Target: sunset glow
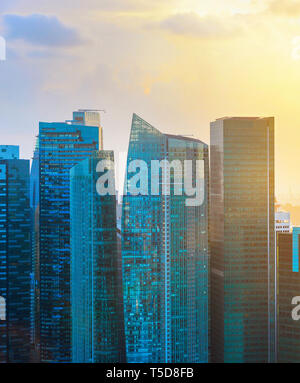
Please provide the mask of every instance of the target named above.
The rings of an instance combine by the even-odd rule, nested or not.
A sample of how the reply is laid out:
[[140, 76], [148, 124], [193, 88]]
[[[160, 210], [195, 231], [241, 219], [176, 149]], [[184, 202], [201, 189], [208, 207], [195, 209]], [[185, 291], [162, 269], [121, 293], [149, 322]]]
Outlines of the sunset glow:
[[[300, 79], [300, 10], [299, 1], [273, 0], [214, 0], [203, 2], [196, 0], [121, 0], [85, 1], [85, 12], [81, 11], [82, 1], [65, 1], [3, 0], [0, 6], [1, 15], [0, 34], [6, 37], [8, 50], [7, 61], [0, 63], [0, 81], [9, 91], [0, 93], [1, 108], [0, 123], [7, 128], [4, 134], [7, 143], [14, 143], [15, 134], [22, 136], [24, 155], [29, 157], [32, 150], [31, 135], [37, 132], [38, 120], [66, 119], [65, 111], [82, 105], [104, 108], [109, 112], [103, 117], [106, 146], [119, 151], [127, 151], [131, 114], [134, 109], [166, 131], [185, 132], [209, 142], [209, 122], [225, 115], [241, 115], [276, 116], [276, 182], [277, 198], [284, 200], [292, 193], [294, 201], [300, 193], [300, 184], [297, 177], [299, 157], [298, 143], [300, 139], [299, 95]], [[74, 41], [66, 40], [63, 45], [48, 41], [54, 16], [62, 26], [61, 34], [66, 30], [74, 32]], [[38, 25], [32, 17], [35, 13], [49, 19], [49, 29], [37, 39], [32, 37]], [[19, 112], [11, 118], [17, 104]], [[118, 129], [117, 139], [111, 132]]]

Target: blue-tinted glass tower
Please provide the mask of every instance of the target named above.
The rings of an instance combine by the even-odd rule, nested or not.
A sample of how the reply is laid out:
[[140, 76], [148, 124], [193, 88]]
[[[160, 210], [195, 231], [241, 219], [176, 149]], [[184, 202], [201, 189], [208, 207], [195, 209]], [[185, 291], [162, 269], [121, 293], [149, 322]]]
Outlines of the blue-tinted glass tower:
[[40, 266], [39, 257], [39, 193], [40, 189], [39, 180], [39, 142], [37, 138], [36, 145], [32, 162], [30, 176], [30, 198], [31, 220], [31, 230], [32, 252], [31, 279], [31, 342], [33, 346], [33, 361], [39, 361], [40, 357], [39, 353], [40, 349], [40, 340], [39, 336], [40, 330], [40, 318], [39, 305], [40, 295], [39, 286], [40, 288], [39, 279]]
[[289, 233], [277, 233], [277, 239], [276, 243], [277, 249], [277, 312], [278, 334], [277, 344], [278, 348], [277, 357], [277, 362], [282, 363], [300, 363], [300, 328], [299, 321], [295, 320], [292, 315], [292, 310], [297, 307], [292, 303], [293, 298], [299, 297], [300, 287], [300, 281], [299, 260], [300, 254], [299, 249], [300, 231], [300, 227], [293, 227], [293, 232]]
[[[123, 201], [122, 232], [123, 280], [126, 348], [128, 362], [168, 363], [191, 362], [208, 362], [209, 310], [208, 198], [208, 146], [201, 141], [187, 137], [165, 135], [134, 114], [133, 119], [128, 153], [127, 172]], [[186, 193], [175, 193], [175, 188], [183, 179], [178, 172], [184, 168], [185, 161], [189, 161], [194, 166], [190, 175], [194, 184], [196, 181], [202, 185], [203, 198], [197, 206], [189, 206]], [[166, 179], [162, 171], [152, 171], [152, 160], [159, 161], [178, 162], [182, 165], [170, 172], [170, 178]], [[135, 173], [131, 173], [133, 160], [139, 169], [144, 163], [149, 172], [143, 170], [143, 175], [136, 185], [138, 189], [144, 184], [144, 190], [140, 193], [132, 192], [133, 180]], [[196, 171], [198, 161], [203, 166], [200, 177]], [[152, 184], [159, 182], [159, 191], [152, 191]], [[170, 193], [162, 191], [169, 187]]]
[[19, 147], [0, 146], [0, 282], [1, 310], [2, 314], [0, 320], [0, 362], [19, 363], [30, 362], [30, 283], [31, 261], [30, 216], [29, 187], [29, 161], [19, 159]]
[[39, 330], [41, 362], [69, 362], [71, 358], [71, 318], [70, 295], [70, 169], [77, 164], [88, 157], [99, 148], [99, 127], [65, 123], [40, 123], [39, 132], [39, 181], [40, 185], [39, 194], [39, 286], [37, 290], [40, 294], [39, 301]]
[[15, 159], [19, 159], [19, 146], [9, 145], [0, 145], [0, 158], [1, 160], [6, 159], [4, 160]]
[[[116, 199], [114, 187], [114, 153], [109, 151], [96, 152], [91, 158], [85, 160], [71, 169], [71, 285], [72, 317], [72, 360], [76, 363], [112, 363], [125, 362], [125, 350], [122, 289], [120, 282], [120, 269], [118, 259], [116, 212]], [[111, 172], [112, 192], [106, 195], [99, 195], [96, 188], [98, 179], [107, 171]], [[104, 165], [102, 172], [97, 172], [97, 167], [102, 161]]]

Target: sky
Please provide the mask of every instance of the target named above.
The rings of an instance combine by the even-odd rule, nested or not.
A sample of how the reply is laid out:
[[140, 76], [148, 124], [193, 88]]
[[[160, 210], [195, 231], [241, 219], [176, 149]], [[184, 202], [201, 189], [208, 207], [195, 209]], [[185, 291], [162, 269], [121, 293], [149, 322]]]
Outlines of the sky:
[[132, 114], [136, 113], [163, 132], [168, 133], [190, 135], [209, 143], [209, 123], [223, 116], [274, 116], [276, 120], [276, 195], [280, 202], [300, 203], [300, 179], [298, 170], [300, 158], [300, 0], [84, 0], [0, 0], [0, 35], [5, 38], [7, 46], [7, 61], [0, 61], [0, 143], [20, 145], [22, 158], [31, 158], [39, 121], [62, 121], [71, 119], [72, 111], [81, 108], [105, 109], [101, 120], [104, 130], [104, 148], [120, 152], [127, 151]]

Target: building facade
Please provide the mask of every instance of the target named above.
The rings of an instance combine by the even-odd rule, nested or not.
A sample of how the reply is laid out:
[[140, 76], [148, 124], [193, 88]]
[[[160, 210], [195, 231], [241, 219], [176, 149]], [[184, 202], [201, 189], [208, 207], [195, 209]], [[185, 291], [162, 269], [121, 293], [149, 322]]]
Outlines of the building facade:
[[[277, 258], [278, 262], [277, 267], [278, 282], [277, 297], [278, 306], [277, 311], [278, 317], [277, 321], [278, 325], [278, 347], [277, 354], [279, 363], [300, 363], [300, 326], [299, 321], [294, 320], [292, 316], [292, 311], [295, 306], [293, 304], [293, 298], [300, 296], [300, 283], [299, 260], [299, 250], [300, 228], [293, 228], [293, 233], [277, 233]], [[300, 302], [298, 299], [298, 305]]]
[[88, 126], [97, 126], [99, 129], [99, 150], [103, 150], [103, 129], [101, 125], [101, 118], [100, 111], [97, 110], [81, 109], [73, 112], [73, 117], [72, 124], [76, 124]]
[[39, 167], [39, 210], [38, 225], [39, 229], [38, 268], [39, 276], [34, 278], [38, 281], [39, 285], [36, 289], [39, 295], [39, 324], [40, 358], [42, 362], [69, 362], [71, 358], [71, 315], [70, 264], [70, 169], [99, 149], [99, 128], [95, 126], [87, 126], [68, 123], [40, 123], [38, 147]]
[[30, 217], [29, 186], [29, 161], [19, 159], [19, 147], [0, 146], [0, 289], [1, 305], [0, 332], [0, 363], [24, 363], [30, 361], [30, 290], [31, 256]]
[[40, 308], [40, 274], [39, 249], [40, 245], [39, 236], [39, 194], [40, 190], [39, 177], [39, 140], [37, 139], [31, 166], [30, 177], [30, 198], [31, 220], [31, 231], [32, 253], [31, 276], [31, 341], [34, 361], [40, 361]]
[[274, 118], [224, 118], [211, 123], [211, 151], [210, 204], [211, 282], [212, 336], [212, 362], [273, 362], [275, 357], [275, 283], [275, 279], [274, 196]]
[[71, 268], [72, 314], [72, 361], [78, 363], [118, 363], [126, 361], [125, 352], [122, 288], [120, 281], [121, 270], [118, 266], [118, 255], [116, 209], [116, 198], [115, 194], [102, 195], [98, 194], [96, 187], [99, 177], [103, 176], [104, 172], [97, 172], [97, 166], [101, 161], [105, 161], [105, 169], [110, 171], [114, 181], [114, 153], [109, 151], [101, 151], [95, 153], [92, 157], [82, 162], [71, 169]]
[[282, 232], [289, 233], [291, 229], [291, 225], [290, 214], [289, 212], [288, 212], [279, 211], [275, 212], [275, 231], [278, 232]]
[[[165, 135], [134, 114], [130, 138], [124, 196], [123, 195], [122, 235], [123, 278], [126, 348], [128, 362], [144, 363], [179, 362], [199, 363], [208, 361], [209, 314], [209, 296], [208, 209], [208, 146], [198, 140], [186, 137]], [[186, 160], [194, 165], [190, 175], [193, 181], [201, 185], [203, 196], [198, 205], [189, 207], [187, 194], [174, 192], [183, 179], [182, 171]], [[162, 168], [153, 172], [152, 161], [177, 161], [180, 165], [171, 170], [167, 180], [166, 163], [161, 162]], [[140, 181], [132, 176], [140, 166]], [[202, 165], [201, 175], [195, 172], [198, 162]], [[154, 181], [160, 186], [157, 190], [152, 189]], [[141, 190], [135, 192], [134, 187]]]
[[19, 146], [9, 145], [0, 145], [0, 160], [19, 159]]

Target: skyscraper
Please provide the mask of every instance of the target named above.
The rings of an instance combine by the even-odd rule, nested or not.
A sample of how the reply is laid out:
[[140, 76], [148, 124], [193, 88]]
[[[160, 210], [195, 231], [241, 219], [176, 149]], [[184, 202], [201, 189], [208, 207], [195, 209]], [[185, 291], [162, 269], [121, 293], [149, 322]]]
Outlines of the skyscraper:
[[69, 362], [71, 358], [71, 319], [70, 296], [70, 169], [77, 164], [88, 157], [99, 148], [99, 127], [80, 125], [68, 123], [40, 123], [38, 148], [39, 154], [39, 182], [40, 186], [39, 197], [39, 286], [36, 290], [40, 295], [39, 303], [40, 343], [41, 361], [48, 362]]
[[277, 320], [278, 326], [278, 349], [277, 353], [278, 357], [277, 361], [280, 363], [300, 363], [300, 322], [293, 319], [292, 315], [292, 311], [295, 306], [292, 303], [294, 297], [300, 297], [299, 250], [300, 228], [293, 227], [293, 233], [277, 233], [277, 264], [278, 298], [277, 296], [278, 307], [277, 312], [278, 316]]
[[0, 145], [0, 160], [19, 159], [19, 146], [9, 145]]
[[275, 272], [274, 221], [274, 118], [225, 118], [216, 121], [211, 124], [210, 230], [211, 251], [212, 321], [212, 361], [217, 362], [274, 362], [275, 340]]
[[291, 229], [291, 225], [290, 214], [289, 212], [280, 211], [276, 211], [275, 214], [275, 231], [278, 232], [285, 232], [289, 233]]
[[31, 341], [34, 352], [34, 361], [39, 361], [40, 357], [40, 284], [40, 265], [39, 258], [40, 254], [39, 249], [40, 245], [39, 236], [39, 194], [40, 190], [39, 177], [39, 140], [37, 139], [31, 166], [30, 177], [30, 198], [31, 220], [31, 237], [32, 245], [31, 284]]
[[97, 126], [99, 129], [99, 150], [103, 150], [103, 129], [101, 125], [101, 119], [100, 112], [99, 110], [81, 109], [73, 112], [73, 117], [72, 124], [76, 124], [88, 126]]
[[15, 146], [0, 146], [0, 290], [2, 314], [0, 320], [0, 362], [21, 363], [30, 362], [30, 284], [31, 262], [30, 217], [29, 188], [29, 161], [19, 159], [19, 148]]
[[[132, 124], [127, 165], [127, 172], [123, 202], [122, 229], [123, 283], [124, 295], [125, 331], [128, 362], [147, 362], [151, 363], [168, 362], [208, 362], [209, 299], [208, 297], [209, 281], [208, 226], [208, 146], [201, 141], [191, 138], [163, 134], [146, 122], [134, 114]], [[185, 176], [191, 176], [193, 184], [202, 184], [203, 197], [196, 206], [189, 206], [187, 194], [177, 192], [183, 180], [183, 167]], [[159, 162], [162, 171], [153, 171], [153, 161]], [[140, 168], [141, 180], [135, 180], [131, 177]], [[190, 173], [184, 168], [186, 162], [192, 163], [193, 169]], [[199, 162], [202, 166], [200, 174], [195, 171]], [[171, 169], [167, 180], [168, 163]], [[134, 188], [141, 189], [135, 193]]]
[[[116, 218], [116, 193], [105, 195], [98, 194], [96, 187], [98, 179], [108, 170], [114, 183], [114, 153], [109, 151], [95, 152], [92, 157], [83, 161], [71, 169], [71, 255], [72, 327], [72, 361], [78, 363], [117, 363], [126, 361], [124, 332], [122, 287], [120, 283], [121, 270], [118, 263], [117, 227]], [[98, 171], [97, 167], [100, 162], [104, 163], [103, 171]]]

